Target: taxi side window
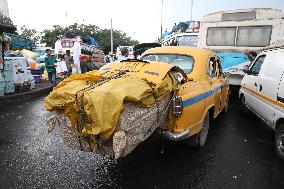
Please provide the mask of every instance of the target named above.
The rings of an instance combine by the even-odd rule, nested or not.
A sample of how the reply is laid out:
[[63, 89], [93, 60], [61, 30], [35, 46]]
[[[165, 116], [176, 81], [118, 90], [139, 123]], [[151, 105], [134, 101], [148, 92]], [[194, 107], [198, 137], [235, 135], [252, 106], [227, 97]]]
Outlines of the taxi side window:
[[256, 76], [258, 75], [263, 63], [266, 56], [267, 55], [263, 55], [257, 58], [259, 59], [256, 60], [251, 68], [250, 72], [252, 75], [256, 75]]
[[216, 61], [217, 77], [223, 77], [223, 74], [220, 60], [217, 58]]
[[215, 57], [211, 57], [209, 61], [208, 71], [208, 75], [211, 77], [216, 77], [218, 76], [217, 63], [216, 59]]

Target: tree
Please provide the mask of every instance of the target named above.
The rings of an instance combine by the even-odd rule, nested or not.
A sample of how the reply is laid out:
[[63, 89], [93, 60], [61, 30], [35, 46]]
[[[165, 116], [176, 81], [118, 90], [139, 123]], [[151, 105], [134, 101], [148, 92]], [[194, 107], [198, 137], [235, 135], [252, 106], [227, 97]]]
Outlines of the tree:
[[[75, 23], [71, 25], [64, 28], [60, 26], [56, 25], [54, 25], [52, 29], [47, 29], [43, 31], [42, 42], [47, 44], [47, 46], [54, 48], [55, 43], [58, 38], [58, 36], [60, 36], [64, 35], [64, 33], [68, 31], [79, 32], [94, 38], [95, 39], [96, 39], [100, 46], [102, 50], [106, 53], [110, 52], [111, 48], [110, 41], [110, 29], [102, 29], [98, 26], [89, 24], [89, 25]], [[134, 45], [138, 44], [138, 40], [134, 40], [129, 37], [128, 38], [125, 32], [115, 30], [113, 31], [114, 41], [114, 46], [115, 50], [119, 45]]]
[[42, 38], [41, 42], [44, 43], [46, 43], [46, 46], [54, 48], [55, 46], [55, 42], [57, 41], [58, 37], [58, 36], [62, 36], [65, 32], [65, 29], [58, 25], [54, 25], [52, 29], [46, 29], [42, 32], [43, 36], [42, 34]]
[[15, 28], [15, 25], [14, 25], [12, 20], [8, 17], [7, 17], [0, 13], [0, 25], [10, 26], [14, 26]]
[[[129, 37], [127, 37], [126, 33], [125, 33], [121, 31], [115, 30], [113, 31], [114, 45], [114, 51], [120, 45], [126, 46], [137, 45], [139, 42], [136, 40], [134, 40]], [[100, 44], [104, 51], [104, 53], [107, 53], [111, 51], [111, 45], [110, 43], [111, 39], [110, 35], [111, 31], [110, 29], [104, 29], [100, 31], [98, 36], [97, 39], [98, 43]]]
[[41, 37], [39, 31], [38, 33], [35, 29], [31, 29], [27, 28], [25, 25], [21, 27], [20, 30], [20, 35], [22, 35], [22, 36], [30, 38], [34, 43], [39, 42], [39, 41]]

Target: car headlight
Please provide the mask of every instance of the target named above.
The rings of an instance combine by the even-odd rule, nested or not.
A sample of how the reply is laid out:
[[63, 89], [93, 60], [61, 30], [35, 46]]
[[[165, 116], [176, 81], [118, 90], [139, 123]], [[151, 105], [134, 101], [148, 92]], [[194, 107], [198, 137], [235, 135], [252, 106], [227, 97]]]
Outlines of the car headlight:
[[175, 117], [179, 117], [182, 113], [183, 109], [183, 101], [181, 97], [179, 96], [175, 96], [172, 100], [172, 112]]

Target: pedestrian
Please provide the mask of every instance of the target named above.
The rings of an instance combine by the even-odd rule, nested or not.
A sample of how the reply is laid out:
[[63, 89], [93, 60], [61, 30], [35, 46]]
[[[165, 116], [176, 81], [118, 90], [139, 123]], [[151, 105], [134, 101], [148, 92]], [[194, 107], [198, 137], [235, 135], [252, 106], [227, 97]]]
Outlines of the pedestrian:
[[54, 87], [55, 85], [56, 87], [56, 66], [57, 60], [52, 56], [51, 51], [52, 50], [48, 49], [46, 50], [47, 56], [47, 58], [46, 56], [44, 61], [45, 63], [45, 68], [47, 69], [48, 75], [48, 79]]
[[66, 50], [66, 56], [65, 54], [64, 58], [67, 68], [68, 72], [67, 70], [68, 73], [67, 73], [69, 77], [72, 73], [72, 66], [70, 65], [74, 64], [73, 56], [71, 56], [70, 50]]
[[127, 60], [128, 58], [129, 52], [127, 47], [123, 47], [125, 48], [122, 48], [121, 53], [123, 55], [119, 57], [118, 60], [119, 61]]
[[81, 50], [81, 40], [79, 36], [77, 36], [73, 46], [72, 48], [73, 52], [73, 56], [74, 66], [76, 68], [76, 72], [80, 74], [81, 72], [80, 62]]
[[104, 64], [103, 53], [99, 51], [95, 52], [94, 52], [91, 57], [91, 62], [94, 66], [94, 70], [99, 70], [103, 65], [104, 67]]
[[257, 53], [254, 51], [250, 51], [248, 54], [248, 58], [249, 58], [251, 62], [253, 62], [257, 56]]
[[85, 55], [81, 55], [80, 60], [80, 64], [81, 72], [82, 74], [87, 72], [91, 70], [89, 69], [88, 68], [87, 62], [89, 61], [89, 58]]

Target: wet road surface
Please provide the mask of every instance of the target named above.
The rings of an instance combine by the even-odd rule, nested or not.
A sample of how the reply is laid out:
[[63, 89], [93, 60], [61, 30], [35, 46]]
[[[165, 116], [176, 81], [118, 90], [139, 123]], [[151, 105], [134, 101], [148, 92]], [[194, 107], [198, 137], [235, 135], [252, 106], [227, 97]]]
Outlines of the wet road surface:
[[162, 141], [156, 134], [139, 146], [126, 158], [119, 160], [115, 160], [111, 158], [73, 150], [65, 147], [59, 136], [58, 130], [47, 135], [46, 121], [51, 114], [45, 111], [43, 107], [43, 97], [31, 102], [4, 108], [0, 107], [0, 188], [131, 188], [251, 188], [284, 188], [284, 162], [279, 159], [274, 151], [273, 140], [273, 132], [266, 128], [264, 124], [253, 115], [246, 117], [240, 116], [238, 104], [236, 100], [232, 102], [228, 114], [213, 121], [210, 126], [209, 137], [204, 148], [196, 149], [179, 143], [164, 141], [164, 153], [160, 154]]

